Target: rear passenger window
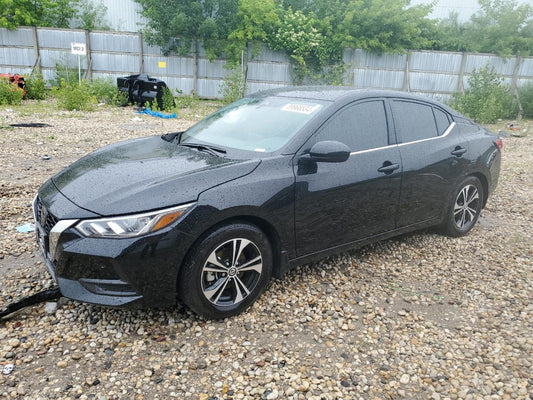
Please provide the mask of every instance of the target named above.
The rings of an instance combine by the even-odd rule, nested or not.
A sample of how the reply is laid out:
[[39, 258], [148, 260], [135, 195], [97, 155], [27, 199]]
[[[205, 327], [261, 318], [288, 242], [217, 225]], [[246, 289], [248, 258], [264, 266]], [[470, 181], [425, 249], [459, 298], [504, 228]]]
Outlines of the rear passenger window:
[[405, 143], [420, 140], [436, 137], [438, 136], [437, 128], [433, 111], [433, 107], [419, 103], [404, 101], [393, 101], [392, 104], [394, 116], [395, 126], [401, 143]]
[[377, 100], [354, 104], [345, 107], [333, 116], [322, 129], [318, 136], [318, 140], [333, 140], [341, 142], [347, 145], [352, 152], [384, 147], [388, 145], [388, 125], [383, 101]]
[[440, 137], [445, 131], [446, 131], [450, 124], [447, 114], [442, 111], [438, 109], [435, 108], [433, 109], [434, 113], [435, 119], [437, 126], [437, 132]]

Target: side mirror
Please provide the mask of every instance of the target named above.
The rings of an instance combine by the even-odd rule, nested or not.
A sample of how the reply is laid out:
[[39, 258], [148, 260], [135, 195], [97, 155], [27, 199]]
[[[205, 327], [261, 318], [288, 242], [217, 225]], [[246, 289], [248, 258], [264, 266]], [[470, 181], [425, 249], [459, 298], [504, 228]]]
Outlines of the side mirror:
[[308, 154], [304, 155], [299, 159], [303, 160], [315, 162], [343, 162], [347, 160], [350, 156], [350, 150], [348, 146], [340, 142], [336, 141], [322, 141], [313, 145], [310, 150]]

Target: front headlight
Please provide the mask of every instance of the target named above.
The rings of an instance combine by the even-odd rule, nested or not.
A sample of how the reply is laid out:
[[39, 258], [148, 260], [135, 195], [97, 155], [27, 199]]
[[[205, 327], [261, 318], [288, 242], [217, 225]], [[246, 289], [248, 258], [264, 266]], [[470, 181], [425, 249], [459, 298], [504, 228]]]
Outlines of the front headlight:
[[175, 221], [185, 213], [194, 203], [190, 203], [185, 205], [147, 213], [118, 217], [97, 219], [85, 220], [78, 223], [75, 227], [81, 234], [87, 237], [127, 238], [139, 236], [156, 231], [165, 227]]

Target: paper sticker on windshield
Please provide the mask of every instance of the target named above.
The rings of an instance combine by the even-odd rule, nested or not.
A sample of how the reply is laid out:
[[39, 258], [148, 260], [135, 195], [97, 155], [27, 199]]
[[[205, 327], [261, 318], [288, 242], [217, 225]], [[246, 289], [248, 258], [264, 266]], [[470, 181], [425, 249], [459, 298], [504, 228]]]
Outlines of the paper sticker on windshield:
[[319, 108], [321, 108], [319, 104], [312, 105], [306, 104], [301, 104], [289, 103], [282, 107], [283, 112], [284, 111], [295, 112], [305, 114], [311, 114]]

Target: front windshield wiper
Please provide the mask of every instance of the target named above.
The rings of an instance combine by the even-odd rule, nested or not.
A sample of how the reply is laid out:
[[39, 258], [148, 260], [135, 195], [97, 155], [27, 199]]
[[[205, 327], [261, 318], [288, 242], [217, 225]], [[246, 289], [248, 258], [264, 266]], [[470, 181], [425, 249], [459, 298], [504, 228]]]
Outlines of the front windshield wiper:
[[187, 142], [181, 142], [182, 137], [185, 132], [181, 131], [183, 132], [178, 132], [168, 133], [161, 136], [162, 139], [169, 142], [176, 142], [177, 145], [195, 148], [200, 151], [204, 151], [216, 156], [221, 156], [217, 153], [226, 154], [227, 152], [225, 149], [210, 145], [206, 144]]
[[221, 148], [210, 145], [197, 143], [186, 142], [184, 143], [179, 143], [180, 146], [184, 146], [198, 149], [200, 151], [204, 151], [216, 156], [220, 156], [219, 152], [220, 153], [225, 154], [228, 152], [226, 150]]

